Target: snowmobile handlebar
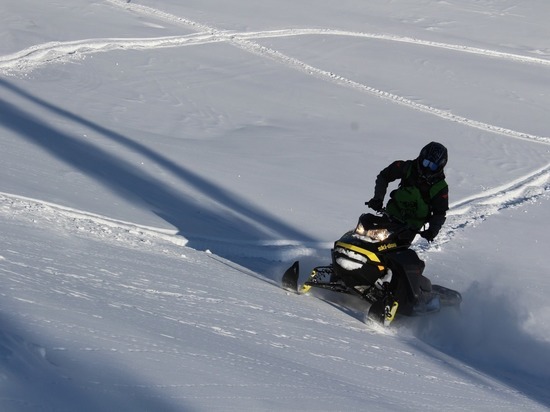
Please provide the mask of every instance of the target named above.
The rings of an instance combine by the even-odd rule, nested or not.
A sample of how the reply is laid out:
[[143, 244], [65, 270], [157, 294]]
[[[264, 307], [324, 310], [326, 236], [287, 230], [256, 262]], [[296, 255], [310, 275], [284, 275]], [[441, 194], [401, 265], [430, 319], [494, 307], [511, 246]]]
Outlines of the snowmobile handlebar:
[[370, 202], [371, 201], [366, 201], [364, 204], [378, 214], [379, 214], [383, 215], [387, 217], [391, 217], [387, 212], [385, 207], [383, 207], [375, 209], [369, 204]]
[[375, 212], [380, 215], [381, 215], [394, 222], [398, 223], [403, 226], [398, 230], [395, 233], [401, 236], [403, 235], [407, 236], [407, 233], [411, 233], [418, 234], [419, 230], [412, 228], [410, 225], [398, 218], [389, 214], [384, 206], [380, 210], [376, 210], [369, 206], [369, 202], [368, 201], [364, 203]]

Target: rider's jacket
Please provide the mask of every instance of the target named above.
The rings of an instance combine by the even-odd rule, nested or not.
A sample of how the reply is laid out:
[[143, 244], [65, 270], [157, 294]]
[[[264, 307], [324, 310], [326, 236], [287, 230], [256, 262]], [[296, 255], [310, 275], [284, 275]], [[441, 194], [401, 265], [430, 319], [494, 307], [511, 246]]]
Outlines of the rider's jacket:
[[443, 171], [430, 181], [422, 178], [418, 170], [416, 160], [398, 161], [394, 162], [380, 172], [376, 179], [375, 190], [375, 198], [384, 199], [389, 183], [396, 180], [401, 179], [398, 188], [392, 191], [386, 209], [389, 214], [405, 222], [414, 229], [419, 230], [424, 224], [429, 223], [429, 229], [435, 238], [445, 221], [448, 208], [448, 188]]

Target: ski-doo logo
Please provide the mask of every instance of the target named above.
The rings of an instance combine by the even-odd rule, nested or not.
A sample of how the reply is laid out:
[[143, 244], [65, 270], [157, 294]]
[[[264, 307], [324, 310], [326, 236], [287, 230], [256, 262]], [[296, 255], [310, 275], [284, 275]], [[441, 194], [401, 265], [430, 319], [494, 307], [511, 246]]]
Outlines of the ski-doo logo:
[[388, 243], [390, 244], [385, 244], [378, 247], [378, 251], [383, 251], [389, 249], [398, 247], [396, 243]]

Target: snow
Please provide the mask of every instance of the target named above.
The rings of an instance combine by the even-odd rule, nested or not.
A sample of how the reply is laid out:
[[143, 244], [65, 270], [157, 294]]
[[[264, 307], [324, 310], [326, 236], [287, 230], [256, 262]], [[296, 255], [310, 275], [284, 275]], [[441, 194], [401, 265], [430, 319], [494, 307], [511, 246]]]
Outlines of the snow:
[[[550, 52], [547, 1], [358, 1], [138, 0], [71, 1], [4, 0], [0, 6], [0, 134], [2, 170], [0, 184], [0, 407], [1, 411], [365, 410], [548, 410], [550, 406], [550, 280], [547, 264], [550, 176], [550, 133], [548, 125]], [[434, 244], [418, 240], [413, 246], [427, 263], [426, 274], [436, 283], [461, 291], [464, 299], [461, 311], [395, 321], [389, 330], [366, 323], [360, 310], [288, 293], [276, 287], [284, 270], [299, 258], [304, 276], [314, 264], [328, 264], [331, 243], [354, 224], [372, 195], [376, 174], [393, 160], [414, 158], [425, 143], [439, 140], [449, 148], [447, 174], [452, 205], [446, 223]]]

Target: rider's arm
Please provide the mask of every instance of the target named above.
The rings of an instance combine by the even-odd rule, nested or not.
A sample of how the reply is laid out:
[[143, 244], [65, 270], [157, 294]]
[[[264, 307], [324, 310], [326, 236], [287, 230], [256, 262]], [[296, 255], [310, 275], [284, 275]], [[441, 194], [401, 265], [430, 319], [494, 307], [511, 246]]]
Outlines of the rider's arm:
[[446, 186], [440, 191], [436, 195], [432, 200], [431, 209], [431, 215], [428, 221], [429, 227], [428, 229], [434, 237], [438, 234], [446, 219], [446, 213], [449, 208], [448, 203], [448, 187]]
[[384, 199], [389, 183], [405, 176], [405, 166], [406, 162], [401, 160], [397, 160], [392, 163], [387, 167], [381, 171], [378, 175], [376, 179], [374, 193], [374, 198], [382, 200]]

